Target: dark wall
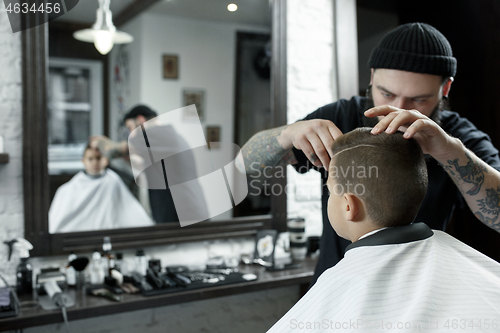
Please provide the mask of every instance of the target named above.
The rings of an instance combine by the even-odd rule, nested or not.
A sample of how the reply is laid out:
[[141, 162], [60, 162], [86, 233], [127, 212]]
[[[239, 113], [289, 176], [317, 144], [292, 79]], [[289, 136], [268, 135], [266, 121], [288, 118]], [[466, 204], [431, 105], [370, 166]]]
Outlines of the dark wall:
[[[450, 108], [471, 121], [481, 130], [488, 134], [496, 147], [500, 147], [500, 23], [500, 0], [422, 0], [411, 2], [388, 0], [371, 1], [367, 0], [358, 0], [358, 6], [395, 13], [399, 16], [400, 24], [412, 22], [424, 22], [432, 25], [442, 32], [450, 41], [454, 54], [458, 61], [457, 72], [450, 94]], [[456, 211], [452, 222], [447, 230], [452, 235], [496, 260], [500, 262], [500, 234], [485, 226], [475, 218], [466, 206], [465, 209]]]
[[[420, 0], [406, 10], [399, 11], [400, 23], [405, 23], [419, 21], [431, 24], [443, 33], [451, 43], [454, 55], [457, 59], [457, 73], [450, 94], [450, 105], [452, 110], [469, 119], [480, 129], [488, 134], [496, 147], [500, 147], [500, 79], [500, 0], [482, 0], [478, 1], [462, 0]], [[449, 228], [450, 233], [475, 248], [500, 262], [500, 234], [485, 226], [476, 219], [468, 208], [455, 213], [453, 224]]]
[[495, 146], [500, 147], [500, 134], [498, 130], [500, 123], [500, 103], [497, 96], [500, 91], [500, 83], [498, 79], [500, 72], [499, 52], [500, 48], [500, 0], [482, 0], [478, 1], [462, 0], [420, 0], [409, 10], [400, 12], [400, 23], [421, 21], [431, 24], [443, 33], [451, 43], [454, 54], [458, 61], [457, 72], [450, 95], [451, 108], [470, 120], [478, 127], [489, 134], [494, 142]]

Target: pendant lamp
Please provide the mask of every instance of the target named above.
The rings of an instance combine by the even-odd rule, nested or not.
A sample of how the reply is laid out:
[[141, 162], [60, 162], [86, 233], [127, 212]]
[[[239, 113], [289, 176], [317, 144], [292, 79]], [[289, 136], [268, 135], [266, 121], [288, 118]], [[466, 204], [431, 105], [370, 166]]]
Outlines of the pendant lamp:
[[94, 43], [95, 47], [101, 54], [105, 55], [110, 52], [114, 44], [121, 44], [133, 42], [133, 37], [127, 33], [116, 30], [116, 29], [112, 21], [112, 14], [109, 8], [109, 0], [99, 0], [99, 7], [97, 10], [96, 21], [92, 27], [93, 28], [80, 30], [73, 33], [73, 37], [78, 40], [86, 42]]

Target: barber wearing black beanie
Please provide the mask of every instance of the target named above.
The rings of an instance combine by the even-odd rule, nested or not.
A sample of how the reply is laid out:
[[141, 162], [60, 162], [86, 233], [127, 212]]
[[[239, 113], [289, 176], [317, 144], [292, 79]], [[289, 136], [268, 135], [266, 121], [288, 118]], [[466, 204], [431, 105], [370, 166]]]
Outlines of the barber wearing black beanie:
[[[449, 42], [436, 28], [424, 23], [409, 23], [398, 27], [387, 34], [373, 51], [368, 63], [371, 73], [371, 81], [365, 97], [355, 96], [348, 100], [341, 100], [321, 107], [296, 123], [260, 132], [253, 136], [242, 149], [248, 175], [255, 171], [256, 164], [263, 167], [280, 164], [292, 164], [298, 172], [304, 173], [312, 168], [320, 172], [323, 185], [322, 197], [323, 233], [320, 242], [320, 256], [312, 283], [314, 283], [320, 274], [343, 258], [345, 249], [349, 242], [337, 236], [330, 224], [326, 210], [329, 193], [326, 187], [332, 142], [337, 137], [358, 127], [365, 126], [374, 127], [371, 134], [376, 135], [381, 132], [394, 133], [399, 130], [405, 132], [404, 138], [414, 137], [428, 156], [427, 161], [429, 180], [428, 191], [415, 221], [427, 223], [432, 229], [445, 230], [455, 207], [468, 205], [479, 221], [500, 232], [500, 158], [488, 135], [477, 129], [471, 122], [454, 112], [446, 110], [446, 102], [457, 68], [457, 61], [453, 56]], [[345, 209], [350, 209], [347, 203]]]

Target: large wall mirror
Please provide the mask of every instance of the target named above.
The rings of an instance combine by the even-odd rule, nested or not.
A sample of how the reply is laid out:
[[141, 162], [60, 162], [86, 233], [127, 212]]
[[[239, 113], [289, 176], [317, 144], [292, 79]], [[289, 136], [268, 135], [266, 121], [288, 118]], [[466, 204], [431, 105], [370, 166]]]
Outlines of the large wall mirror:
[[[196, 104], [204, 134], [222, 142], [233, 142], [241, 147], [256, 131], [286, 123], [286, 9], [284, 0], [257, 0], [241, 5], [236, 13], [229, 13], [224, 2], [219, 0], [159, 1], [110, 1], [117, 28], [133, 35], [134, 43], [116, 46], [107, 56], [99, 55], [92, 45], [72, 40], [72, 31], [93, 24], [98, 1], [80, 1], [73, 10], [56, 21], [23, 32], [23, 169], [25, 205], [25, 237], [35, 245], [33, 255], [37, 256], [90, 251], [101, 246], [103, 236], [111, 236], [114, 248], [129, 248], [224, 238], [252, 236], [257, 230], [267, 228], [284, 229], [286, 218], [286, 197], [255, 195], [264, 192], [252, 187], [247, 198], [233, 209], [203, 222], [184, 227], [177, 223], [163, 223], [155, 221], [148, 206], [148, 196], [135, 184], [127, 158], [111, 158], [107, 169], [114, 172], [130, 193], [132, 200], [152, 218], [148, 225], [103, 227], [96, 225], [82, 229], [78, 227], [55, 230], [50, 226], [49, 211], [57, 191], [83, 169], [81, 157], [89, 135], [103, 135], [117, 142], [129, 137], [123, 122], [124, 114], [137, 104], [145, 104], [161, 115], [189, 104]], [[63, 194], [59, 203], [63, 208], [80, 199], [77, 192]], [[104, 198], [96, 209], [105, 211], [108, 204]], [[273, 179], [284, 186], [286, 178]]]

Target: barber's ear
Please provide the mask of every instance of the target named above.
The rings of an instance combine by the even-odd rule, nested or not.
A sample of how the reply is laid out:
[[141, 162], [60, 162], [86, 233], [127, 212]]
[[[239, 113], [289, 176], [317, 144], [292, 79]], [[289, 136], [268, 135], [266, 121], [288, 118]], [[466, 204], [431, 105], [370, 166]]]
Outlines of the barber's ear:
[[373, 85], [373, 80], [374, 70], [372, 67], [371, 69], [370, 84], [370, 86]]
[[451, 89], [451, 85], [454, 79], [453, 77], [450, 77], [444, 85], [442, 90], [442, 94], [444, 97], [448, 97], [448, 95]]
[[359, 211], [361, 207], [360, 206], [361, 204], [359, 198], [352, 194], [346, 193], [344, 195], [346, 211], [346, 218], [348, 221], [355, 222], [359, 219]]

